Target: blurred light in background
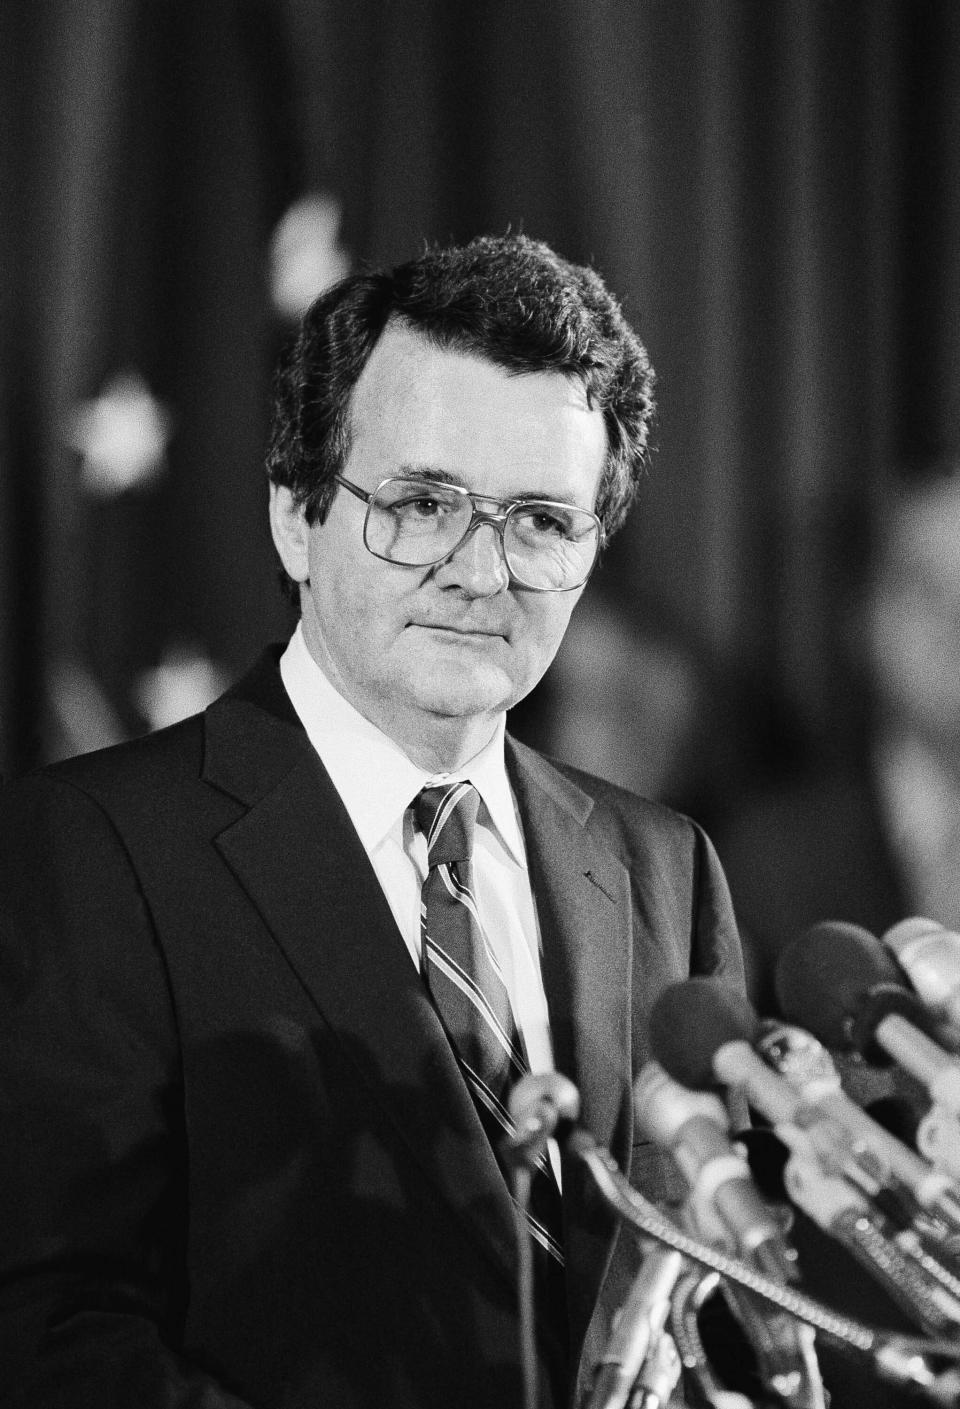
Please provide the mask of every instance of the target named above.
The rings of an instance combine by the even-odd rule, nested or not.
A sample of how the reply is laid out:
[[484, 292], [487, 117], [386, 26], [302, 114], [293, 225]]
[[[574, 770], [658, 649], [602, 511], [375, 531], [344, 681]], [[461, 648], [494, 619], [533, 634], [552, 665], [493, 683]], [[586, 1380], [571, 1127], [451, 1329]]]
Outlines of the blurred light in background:
[[[206, 708], [230, 683], [230, 673], [215, 663], [198, 644], [179, 644], [168, 648], [157, 666], [140, 672], [130, 688], [131, 701], [144, 722], [144, 731], [166, 727]], [[54, 719], [59, 744], [54, 753], [60, 757], [68, 757], [115, 745], [130, 737], [131, 730], [124, 723], [95, 673], [78, 659], [57, 661], [49, 671], [47, 696]]]
[[350, 271], [350, 258], [340, 244], [341, 206], [335, 198], [325, 193], [318, 192], [307, 195], [291, 205], [276, 226], [269, 250], [269, 274], [272, 300], [279, 313], [290, 322], [298, 319], [316, 297]]
[[180, 645], [168, 650], [157, 667], [140, 673], [134, 685], [134, 702], [152, 730], [165, 727], [206, 708], [229, 684], [229, 675], [213, 663], [198, 646]]
[[107, 382], [99, 396], [78, 406], [69, 428], [67, 441], [81, 456], [81, 483], [91, 495], [107, 498], [152, 483], [163, 474], [166, 450], [172, 427], [172, 419], [165, 408], [154, 397], [138, 371], [124, 371]]

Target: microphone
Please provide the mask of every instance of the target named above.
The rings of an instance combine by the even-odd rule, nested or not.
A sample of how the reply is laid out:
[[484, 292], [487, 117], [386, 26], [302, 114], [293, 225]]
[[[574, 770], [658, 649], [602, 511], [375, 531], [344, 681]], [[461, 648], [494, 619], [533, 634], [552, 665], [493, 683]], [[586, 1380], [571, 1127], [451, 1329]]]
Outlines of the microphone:
[[[552, 1074], [524, 1079], [516, 1113], [522, 1123], [529, 1114], [544, 1122], [538, 1133], [549, 1139], [546, 1130], [556, 1113], [556, 1132], [568, 1154], [586, 1167], [598, 1190], [613, 1211], [639, 1235], [680, 1252], [682, 1256], [722, 1274], [736, 1285], [764, 1298], [775, 1307], [841, 1342], [849, 1351], [867, 1356], [872, 1367], [884, 1378], [905, 1385], [926, 1386], [931, 1378], [926, 1355], [940, 1351], [945, 1343], [911, 1341], [903, 1337], [864, 1326], [726, 1254], [694, 1239], [628, 1183], [607, 1151], [562, 1112], [571, 1105], [571, 1090], [562, 1077], [558, 1086], [551, 1083]], [[654, 1351], [648, 1367], [663, 1385], [667, 1367], [659, 1364], [659, 1350]], [[816, 1373], [811, 1368], [806, 1389], [817, 1394]], [[535, 1378], [532, 1382], [525, 1403], [535, 1403]], [[744, 1001], [736, 990], [728, 990], [741, 1005]], [[532, 1325], [524, 1343], [529, 1340], [532, 1359]], [[570, 1120], [565, 1131], [560, 1123]]]
[[647, 1062], [634, 1082], [634, 1106], [638, 1127], [651, 1141], [670, 1152], [691, 1189], [688, 1208], [701, 1235], [726, 1245], [741, 1256], [752, 1258], [769, 1275], [786, 1279], [796, 1276], [795, 1255], [785, 1247], [781, 1226], [755, 1189], [746, 1155], [737, 1151], [729, 1138], [729, 1118], [723, 1102], [712, 1093], [691, 1091], [672, 1079], [656, 1061]]
[[[674, 1358], [669, 1354], [673, 1343], [665, 1329], [671, 1306], [671, 1296], [685, 1261], [679, 1251], [651, 1241], [646, 1244], [641, 1267], [627, 1299], [616, 1314], [608, 1341], [596, 1368], [596, 1378], [585, 1409], [623, 1409], [633, 1394], [637, 1381], [649, 1359], [656, 1363], [651, 1367], [662, 1370], [664, 1363], [673, 1368]], [[679, 1377], [679, 1361], [675, 1370]]]
[[[596, 1369], [596, 1376], [587, 1409], [624, 1409], [649, 1356], [653, 1356], [659, 1377], [652, 1375], [655, 1387], [675, 1368], [678, 1378], [680, 1365], [665, 1328], [670, 1309], [670, 1297], [684, 1261], [680, 1252], [652, 1241], [646, 1247], [642, 1265], [626, 1302], [617, 1312], [609, 1340]], [[548, 1140], [576, 1121], [581, 1107], [576, 1085], [556, 1071], [536, 1074], [528, 1073], [517, 1082], [508, 1095], [508, 1108], [516, 1130], [503, 1144], [513, 1164], [532, 1170], [544, 1160]]]
[[575, 1122], [580, 1112], [580, 1099], [578, 1091], [572, 1080], [554, 1071], [539, 1073], [526, 1073], [511, 1089], [508, 1096], [508, 1109], [515, 1126], [514, 1133], [504, 1140], [503, 1147], [512, 1164], [534, 1168], [545, 1159], [548, 1139], [557, 1134], [561, 1123]]
[[[916, 1191], [939, 1209], [945, 1202], [942, 1194], [933, 1197], [944, 1184], [918, 1156], [898, 1144], [844, 1096], [822, 1092], [808, 1102], [786, 1080], [770, 1070], [752, 1048], [760, 1027], [752, 1008], [740, 992], [716, 980], [698, 978], [676, 984], [661, 995], [651, 1013], [651, 1038], [654, 1051], [668, 1071], [685, 1084], [703, 1086], [718, 1082], [742, 1087], [750, 1104], [771, 1122], [777, 1135], [792, 1152], [787, 1168], [787, 1188], [796, 1203], [821, 1227], [843, 1244], [924, 1327], [955, 1327], [960, 1316], [960, 1303], [953, 1278], [948, 1286], [929, 1284], [950, 1277], [920, 1250], [897, 1246], [857, 1191], [880, 1168], [888, 1178], [892, 1152], [899, 1170], [914, 1177]], [[924, 1266], [915, 1265], [922, 1254]]]
[[[723, 1102], [712, 1093], [691, 1091], [673, 1080], [655, 1060], [644, 1065], [634, 1083], [634, 1106], [639, 1128], [655, 1143], [669, 1151], [691, 1188], [686, 1210], [698, 1235], [727, 1248], [778, 1282], [797, 1278], [797, 1256], [785, 1241], [779, 1221], [763, 1201], [753, 1181], [745, 1153], [737, 1151], [729, 1136], [729, 1117]], [[723, 1295], [754, 1349], [760, 1381], [774, 1389], [782, 1403], [812, 1409], [822, 1405], [822, 1387], [809, 1333], [784, 1312], [760, 1308], [754, 1299], [735, 1286], [725, 1285]]]
[[934, 1381], [928, 1358], [934, 1355], [957, 1359], [960, 1349], [953, 1341], [921, 1341], [865, 1325], [810, 1298], [798, 1290], [775, 1281], [724, 1252], [695, 1239], [628, 1182], [607, 1150], [576, 1125], [566, 1133], [564, 1143], [567, 1153], [582, 1163], [609, 1207], [635, 1233], [673, 1248], [701, 1267], [712, 1269], [712, 1277], [683, 1276], [674, 1298], [672, 1329], [684, 1367], [696, 1369], [699, 1353], [686, 1334], [692, 1330], [683, 1314], [678, 1315], [677, 1303], [683, 1301], [683, 1289], [694, 1281], [704, 1288], [716, 1286], [722, 1276], [801, 1321], [805, 1327], [831, 1337], [851, 1353], [862, 1357], [881, 1378], [900, 1385], [926, 1389]]
[[773, 1071], [753, 1049], [762, 1036], [760, 1021], [741, 992], [720, 981], [701, 977], [675, 984], [661, 995], [651, 1014], [652, 1048], [667, 1071], [684, 1085], [701, 1088], [721, 1084], [743, 1087], [749, 1103], [770, 1123], [786, 1145], [808, 1157], [815, 1156], [829, 1171], [847, 1178], [861, 1188], [867, 1179], [879, 1184], [905, 1185], [922, 1208], [933, 1209], [960, 1230], [960, 1204], [950, 1197], [951, 1181], [935, 1173], [926, 1162], [875, 1122], [841, 1091], [832, 1089], [829, 1081], [808, 1084], [799, 1089]]
[[[846, 1096], [835, 1063], [826, 1048], [806, 1029], [772, 1019], [764, 1019], [759, 1022], [755, 1049], [773, 1069], [781, 1075], [808, 1106], [816, 1105], [839, 1123], [850, 1139], [873, 1142], [889, 1153], [891, 1166], [912, 1165], [916, 1179], [926, 1181], [927, 1171], [921, 1160], [912, 1157], [902, 1141]], [[907, 1182], [891, 1171], [886, 1173], [876, 1166], [868, 1171], [863, 1161], [843, 1160], [842, 1171], [845, 1177], [869, 1196], [876, 1206], [900, 1228], [911, 1228], [922, 1208]]]
[[956, 1037], [960, 1041], [960, 934], [948, 931], [940, 924], [924, 918], [913, 917], [897, 923], [882, 935], [882, 943], [892, 950], [918, 995], [934, 1012], [943, 1016], [956, 1031]]
[[945, 1051], [923, 1029], [930, 1025], [930, 1018], [920, 999], [904, 986], [902, 974], [886, 947], [867, 931], [845, 922], [824, 922], [813, 927], [784, 949], [777, 966], [776, 989], [780, 1006], [787, 1017], [809, 1027], [826, 1045], [858, 1049], [868, 1060], [893, 1060], [925, 1086], [932, 1101], [954, 1115], [960, 1115], [960, 1062]]

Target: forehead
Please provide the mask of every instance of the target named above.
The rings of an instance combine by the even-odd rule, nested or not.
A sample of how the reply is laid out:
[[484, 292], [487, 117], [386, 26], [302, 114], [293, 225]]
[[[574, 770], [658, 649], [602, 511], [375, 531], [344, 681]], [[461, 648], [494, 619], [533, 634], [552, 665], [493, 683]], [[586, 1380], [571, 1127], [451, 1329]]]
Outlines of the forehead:
[[474, 488], [486, 488], [492, 477], [501, 492], [539, 492], [593, 502], [608, 445], [602, 413], [589, 406], [584, 387], [575, 379], [552, 371], [515, 374], [479, 356], [437, 346], [405, 325], [389, 325], [378, 342], [356, 386], [351, 403], [351, 462], [385, 476], [405, 469], [428, 468]]

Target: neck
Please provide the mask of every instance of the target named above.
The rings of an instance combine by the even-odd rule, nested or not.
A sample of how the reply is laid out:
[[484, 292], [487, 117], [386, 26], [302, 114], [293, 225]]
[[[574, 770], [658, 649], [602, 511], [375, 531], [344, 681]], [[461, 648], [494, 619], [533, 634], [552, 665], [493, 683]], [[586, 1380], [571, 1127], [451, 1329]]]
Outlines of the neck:
[[470, 719], [426, 716], [403, 720], [396, 718], [373, 720], [377, 725], [399, 746], [412, 763], [430, 773], [452, 772], [476, 756], [493, 738], [499, 723], [499, 715]]

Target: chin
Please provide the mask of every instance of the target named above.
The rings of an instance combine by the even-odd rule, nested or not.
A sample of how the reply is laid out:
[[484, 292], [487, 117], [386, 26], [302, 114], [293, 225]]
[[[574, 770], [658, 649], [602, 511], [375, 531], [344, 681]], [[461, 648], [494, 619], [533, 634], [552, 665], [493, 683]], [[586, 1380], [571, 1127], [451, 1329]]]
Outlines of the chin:
[[456, 718], [467, 718], [474, 716], [498, 714], [511, 707], [519, 695], [512, 682], [503, 679], [457, 680], [445, 679], [441, 676], [430, 679], [428, 675], [419, 682], [414, 694], [416, 705], [427, 713]]

